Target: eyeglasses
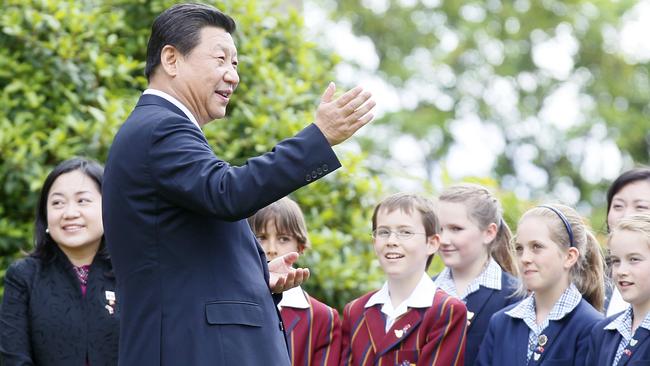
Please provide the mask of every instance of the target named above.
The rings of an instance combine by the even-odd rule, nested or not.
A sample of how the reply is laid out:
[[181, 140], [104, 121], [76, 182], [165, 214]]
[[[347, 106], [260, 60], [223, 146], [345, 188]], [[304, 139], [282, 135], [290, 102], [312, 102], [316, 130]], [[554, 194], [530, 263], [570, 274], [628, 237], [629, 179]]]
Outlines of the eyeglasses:
[[381, 228], [379, 229], [375, 229], [372, 233], [372, 237], [377, 240], [387, 240], [390, 238], [391, 234], [395, 234], [396, 239], [405, 240], [412, 238], [415, 234], [421, 234], [426, 235], [426, 233], [418, 233], [413, 231], [409, 229], [399, 229], [396, 231], [388, 230], [390, 229]]

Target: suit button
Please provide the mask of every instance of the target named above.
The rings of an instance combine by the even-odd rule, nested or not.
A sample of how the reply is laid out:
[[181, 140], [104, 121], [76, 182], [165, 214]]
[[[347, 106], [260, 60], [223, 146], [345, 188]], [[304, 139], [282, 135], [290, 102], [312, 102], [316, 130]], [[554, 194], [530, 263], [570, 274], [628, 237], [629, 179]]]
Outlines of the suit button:
[[323, 174], [323, 170], [321, 168], [317, 168], [316, 171], [318, 175], [322, 175]]
[[323, 164], [322, 169], [325, 173], [326, 172], [328, 171], [328, 166], [327, 164]]
[[308, 182], [312, 181], [310, 180], [312, 179], [310, 174], [308, 174], [305, 176], [305, 180]]
[[316, 172], [317, 171], [312, 171], [312, 175], [311, 175], [313, 179], [316, 179], [318, 176]]

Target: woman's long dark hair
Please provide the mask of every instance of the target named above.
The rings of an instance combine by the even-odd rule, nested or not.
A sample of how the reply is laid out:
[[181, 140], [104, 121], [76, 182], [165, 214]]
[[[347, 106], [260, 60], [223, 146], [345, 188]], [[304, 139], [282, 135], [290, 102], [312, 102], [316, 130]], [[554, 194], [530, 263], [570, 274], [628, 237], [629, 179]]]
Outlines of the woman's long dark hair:
[[[93, 180], [96, 184], [99, 192], [101, 192], [103, 176], [103, 167], [96, 161], [84, 158], [73, 158], [64, 161], [57, 165], [49, 174], [43, 183], [37, 208], [34, 230], [34, 249], [30, 254], [30, 256], [39, 258], [45, 261], [50, 261], [54, 258], [58, 248], [56, 243], [46, 231], [47, 227], [47, 202], [51, 187], [56, 179], [63, 174], [78, 170]], [[109, 256], [105, 244], [104, 236], [103, 235], [97, 255], [108, 260]]]

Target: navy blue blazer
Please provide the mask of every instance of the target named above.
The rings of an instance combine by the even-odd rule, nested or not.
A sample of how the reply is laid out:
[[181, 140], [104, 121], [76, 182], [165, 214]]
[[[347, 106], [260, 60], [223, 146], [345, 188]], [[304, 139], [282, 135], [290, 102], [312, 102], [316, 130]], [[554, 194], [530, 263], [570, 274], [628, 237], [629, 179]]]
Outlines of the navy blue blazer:
[[[611, 366], [613, 362], [622, 337], [617, 330], [607, 330], [603, 328], [623, 313], [619, 313], [603, 320], [594, 325], [590, 335], [589, 350], [585, 366]], [[644, 328], [638, 327], [632, 338], [637, 341], [633, 346], [631, 341], [626, 348], [630, 352], [623, 354], [617, 366], [633, 366], [650, 365], [650, 331]]]
[[[466, 297], [466, 306], [468, 310], [468, 323], [465, 362], [466, 366], [474, 365], [480, 346], [487, 331], [490, 320], [493, 314], [504, 308], [521, 300], [521, 296], [514, 296], [519, 284], [519, 282], [517, 278], [504, 271], [501, 277], [501, 290], [496, 290], [483, 287]], [[470, 312], [474, 314], [470, 320]]]
[[483, 366], [531, 366], [535, 365], [556, 366], [570, 366], [583, 365], [585, 361], [589, 343], [589, 334], [594, 324], [602, 318], [602, 314], [592, 307], [586, 300], [582, 299], [576, 308], [559, 321], [550, 321], [548, 326], [543, 333], [549, 338], [538, 360], [533, 357], [527, 363], [526, 359], [529, 335], [529, 329], [523, 320], [510, 317], [504, 313], [517, 305], [512, 305], [494, 314], [490, 321], [488, 331], [481, 345], [476, 365]]
[[118, 295], [121, 300], [121, 328], [119, 350], [119, 365], [291, 365], [279, 314], [268, 286], [269, 275], [265, 255], [245, 219], [257, 210], [338, 168], [340, 164], [326, 139], [315, 125], [310, 125], [294, 137], [282, 141], [270, 152], [249, 160], [242, 167], [234, 167], [216, 157], [202, 132], [173, 104], [157, 96], [144, 94], [113, 140], [105, 168], [103, 191], [103, 214], [105, 234], [118, 282]]

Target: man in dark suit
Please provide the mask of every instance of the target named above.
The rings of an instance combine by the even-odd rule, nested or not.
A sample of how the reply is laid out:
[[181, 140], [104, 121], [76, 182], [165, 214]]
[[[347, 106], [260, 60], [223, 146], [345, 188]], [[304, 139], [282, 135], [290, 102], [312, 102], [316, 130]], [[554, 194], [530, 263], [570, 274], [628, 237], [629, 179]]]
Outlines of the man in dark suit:
[[298, 254], [292, 253], [268, 263], [245, 219], [257, 210], [341, 166], [330, 147], [343, 141], [372, 119], [370, 94], [357, 87], [334, 99], [335, 85], [329, 85], [315, 114], [315, 121], [295, 136], [279, 143], [271, 152], [248, 160], [244, 166], [234, 167], [214, 155], [200, 128], [210, 121], [224, 117], [229, 99], [238, 84], [237, 53], [231, 34], [236, 28], [230, 17], [209, 6], [183, 3], [169, 8], [154, 21], [147, 51], [146, 74], [150, 84], [115, 138], [106, 164], [103, 193], [105, 234], [118, 281], [118, 302], [121, 313], [119, 365], [290, 365], [280, 318], [272, 295], [299, 284], [310, 275], [307, 270], [290, 268]]

